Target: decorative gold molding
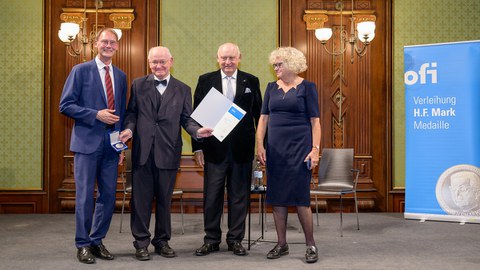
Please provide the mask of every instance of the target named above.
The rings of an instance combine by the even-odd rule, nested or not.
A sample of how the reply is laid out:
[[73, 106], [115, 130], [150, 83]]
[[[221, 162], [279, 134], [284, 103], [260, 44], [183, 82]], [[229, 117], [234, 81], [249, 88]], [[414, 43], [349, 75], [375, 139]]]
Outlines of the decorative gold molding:
[[324, 24], [324, 23], [328, 21], [328, 16], [324, 14], [310, 14], [306, 13], [303, 17], [303, 19], [306, 23], [307, 30], [314, 30], [319, 28], [323, 28]]
[[62, 11], [68, 13], [96, 13], [98, 10], [98, 13], [129, 13], [133, 14], [134, 10], [135, 9], [97, 9], [99, 10], [93, 9], [73, 8], [62, 8]]
[[84, 19], [83, 13], [63, 13], [60, 15], [60, 19], [65, 22], [72, 23], [76, 23], [80, 25], [82, 25], [82, 23]]
[[[306, 30], [313, 30], [324, 27], [324, 23], [328, 21], [328, 16], [339, 16], [342, 14], [347, 16], [351, 16], [352, 12], [350, 11], [344, 11], [341, 13], [338, 11], [316, 10], [305, 10], [305, 15], [304, 13], [303, 19], [306, 23]], [[356, 24], [360, 22], [371, 21], [376, 21], [376, 17], [373, 10], [362, 10], [360, 11], [355, 11], [353, 12]]]
[[[109, 18], [114, 24], [114, 28], [125, 29], [132, 29], [132, 22], [135, 18], [133, 13], [134, 9], [97, 9], [98, 13], [110, 13]], [[72, 22], [77, 24], [82, 25], [82, 23], [85, 19], [84, 15], [87, 13], [95, 13], [96, 9], [86, 9], [86, 10], [79, 8], [63, 8], [64, 13], [60, 14], [60, 19], [65, 22]]]
[[132, 22], [135, 18], [133, 14], [123, 13], [113, 13], [109, 15], [109, 19], [114, 22], [114, 28], [125, 29], [131, 29], [132, 25]]

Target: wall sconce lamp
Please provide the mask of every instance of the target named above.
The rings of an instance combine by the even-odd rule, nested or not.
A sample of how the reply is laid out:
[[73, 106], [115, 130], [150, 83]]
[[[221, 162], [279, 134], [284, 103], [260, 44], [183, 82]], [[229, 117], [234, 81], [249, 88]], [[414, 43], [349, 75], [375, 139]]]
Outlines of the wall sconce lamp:
[[348, 42], [351, 46], [351, 56], [350, 61], [354, 64], [354, 56], [355, 52], [360, 58], [366, 54], [366, 49], [375, 36], [375, 21], [364, 21], [357, 23], [357, 28], [355, 29], [354, 5], [352, 0], [352, 7], [350, 21], [350, 35], [343, 26], [343, 9], [344, 5], [342, 0], [336, 3], [336, 8], [340, 10], [340, 16], [341, 34], [340, 32], [341, 43], [340, 50], [336, 52], [334, 51], [329, 51], [326, 46], [327, 41], [332, 37], [332, 29], [323, 27], [315, 30], [315, 36], [321, 43], [328, 54], [337, 56], [343, 54], [347, 48], [346, 43]]
[[[84, 8], [81, 10], [74, 8], [64, 8], [63, 10], [69, 12], [61, 14], [61, 19], [66, 22], [61, 23], [60, 29], [58, 32], [58, 37], [65, 44], [68, 54], [73, 57], [81, 57], [84, 62], [87, 60], [87, 46], [89, 46], [92, 54], [94, 50], [94, 44], [98, 31], [98, 16], [99, 12], [106, 13], [111, 13], [108, 19], [113, 20], [115, 29], [113, 28], [117, 34], [119, 41], [122, 36], [122, 29], [131, 29], [131, 22], [134, 20], [133, 9], [114, 9], [102, 10], [103, 6], [103, 0], [95, 0], [95, 10], [87, 9], [87, 0], [84, 0]], [[92, 13], [95, 12], [95, 21], [94, 28], [88, 33], [87, 26], [87, 13]], [[82, 10], [82, 13], [77, 12]]]

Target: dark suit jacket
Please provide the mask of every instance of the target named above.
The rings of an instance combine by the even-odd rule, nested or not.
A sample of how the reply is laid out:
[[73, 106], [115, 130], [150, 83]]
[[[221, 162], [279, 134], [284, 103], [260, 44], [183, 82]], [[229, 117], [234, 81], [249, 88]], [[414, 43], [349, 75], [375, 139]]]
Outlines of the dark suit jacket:
[[[91, 60], [74, 66], [65, 83], [60, 102], [60, 112], [74, 119], [75, 123], [72, 131], [70, 149], [71, 151], [86, 154], [92, 153], [98, 148], [104, 137], [106, 124], [96, 119], [97, 111], [107, 108], [107, 102], [100, 76], [95, 60]], [[115, 129], [120, 130], [125, 112], [127, 87], [126, 76], [124, 72], [113, 66], [116, 115], [120, 116], [120, 121], [115, 124]]]
[[[233, 102], [246, 111], [246, 114], [238, 124], [226, 138], [221, 142], [213, 136], [205, 139], [200, 142], [192, 140], [192, 151], [203, 150], [205, 161], [217, 163], [225, 158], [229, 145], [231, 148], [233, 157], [236, 162], [242, 163], [252, 161], [254, 157], [255, 137], [255, 128], [258, 123], [260, 115], [262, 101], [258, 78], [248, 73], [238, 70], [236, 81], [236, 94]], [[222, 93], [222, 79], [220, 70], [205, 74], [199, 77], [194, 96], [194, 108], [196, 108], [207, 94], [212, 87], [213, 87]]]
[[125, 128], [130, 128], [133, 132], [133, 140], [132, 159], [135, 164], [140, 165], [144, 165], [148, 158], [153, 143], [154, 144], [155, 162], [157, 168], [164, 169], [177, 169], [180, 164], [181, 152], [183, 144], [181, 134], [181, 126], [192, 136], [196, 136], [196, 132], [201, 127], [189, 116], [192, 112], [192, 101], [191, 88], [185, 84], [171, 76], [166, 89], [163, 95], [160, 108], [157, 113], [156, 106], [156, 88], [154, 84], [154, 75], [152, 74], [134, 80], [131, 89], [131, 94], [124, 123]]

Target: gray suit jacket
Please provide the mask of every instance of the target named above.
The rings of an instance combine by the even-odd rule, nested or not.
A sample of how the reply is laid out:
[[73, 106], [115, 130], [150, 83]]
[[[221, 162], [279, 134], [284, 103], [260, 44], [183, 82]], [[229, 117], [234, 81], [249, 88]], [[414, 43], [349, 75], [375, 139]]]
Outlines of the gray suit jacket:
[[131, 94], [124, 123], [124, 127], [133, 130], [133, 140], [132, 159], [134, 164], [143, 166], [146, 162], [153, 146], [156, 167], [162, 169], [177, 169], [180, 164], [181, 152], [183, 143], [181, 135], [181, 125], [191, 136], [195, 137], [197, 131], [200, 127], [190, 116], [192, 112], [192, 101], [191, 88], [185, 84], [171, 76], [166, 89], [162, 97], [161, 106], [157, 112], [156, 90], [154, 83], [154, 75], [152, 74], [134, 80], [131, 89]]

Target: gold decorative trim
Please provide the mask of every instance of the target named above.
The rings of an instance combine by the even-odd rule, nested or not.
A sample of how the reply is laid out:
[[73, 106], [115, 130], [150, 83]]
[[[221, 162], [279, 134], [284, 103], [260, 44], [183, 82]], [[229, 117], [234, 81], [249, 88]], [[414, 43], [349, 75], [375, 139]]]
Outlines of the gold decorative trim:
[[[303, 19], [306, 23], [306, 30], [314, 30], [323, 27], [324, 23], [328, 21], [328, 16], [339, 16], [342, 14], [347, 16], [351, 16], [352, 11], [344, 11], [341, 13], [338, 11], [316, 10], [305, 10], [305, 15], [304, 13]], [[368, 21], [376, 21], [376, 17], [374, 14], [375, 10], [359, 10], [353, 12], [355, 23], [363, 22]]]
[[99, 10], [93, 9], [73, 8], [62, 8], [62, 11], [68, 13], [97, 13], [95, 12], [102, 13], [129, 13], [133, 14], [134, 10], [135, 9], [97, 9]]
[[60, 19], [65, 22], [72, 23], [76, 23], [80, 25], [81, 25], [84, 19], [83, 13], [63, 13], [60, 15]]
[[113, 13], [109, 15], [109, 19], [114, 22], [114, 28], [125, 29], [131, 29], [132, 27], [132, 22], [135, 18], [133, 14], [123, 13]]
[[328, 21], [328, 16], [324, 14], [307, 14], [307, 13], [303, 16], [303, 20], [306, 22], [307, 30], [314, 30], [319, 28], [323, 28], [324, 23]]

